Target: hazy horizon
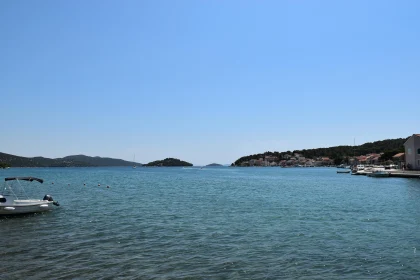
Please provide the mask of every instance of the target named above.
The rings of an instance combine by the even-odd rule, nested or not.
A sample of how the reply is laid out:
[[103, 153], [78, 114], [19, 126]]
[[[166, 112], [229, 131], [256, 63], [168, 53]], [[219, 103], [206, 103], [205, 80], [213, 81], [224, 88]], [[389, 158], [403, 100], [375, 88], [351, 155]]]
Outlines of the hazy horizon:
[[170, 157], [201, 165], [212, 163], [228, 164], [243, 156], [270, 151], [283, 151], [349, 145], [406, 137], [419, 132], [418, 112], [420, 47], [418, 1], [331, 1], [309, 2], [281, 1], [234, 1], [220, 2], [198, 1], [51, 1], [34, 2], [17, 0], [0, 2], [0, 33], [3, 39], [0, 49], [0, 91], [3, 104], [2, 136], [0, 140], [1, 152], [27, 157], [40, 156], [54, 158], [80, 154], [123, 159], [131, 162], [135, 153], [137, 162], [145, 163]]

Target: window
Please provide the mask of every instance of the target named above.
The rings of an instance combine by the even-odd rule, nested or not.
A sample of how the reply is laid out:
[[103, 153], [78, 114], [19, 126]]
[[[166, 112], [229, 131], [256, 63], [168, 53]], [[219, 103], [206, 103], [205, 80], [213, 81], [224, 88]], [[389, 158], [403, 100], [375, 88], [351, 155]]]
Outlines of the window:
[[420, 156], [420, 148], [417, 150], [417, 154], [419, 154]]
[[411, 148], [408, 148], [407, 151], [408, 155], [411, 155]]
[[6, 202], [6, 198], [2, 197], [0, 199], [0, 203], [2, 203]]

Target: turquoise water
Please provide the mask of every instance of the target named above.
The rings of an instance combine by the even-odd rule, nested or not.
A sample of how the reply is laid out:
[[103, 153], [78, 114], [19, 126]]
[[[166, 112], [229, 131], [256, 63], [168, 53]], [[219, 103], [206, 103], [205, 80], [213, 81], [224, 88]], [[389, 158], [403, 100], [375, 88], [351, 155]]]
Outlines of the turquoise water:
[[45, 184], [31, 183], [25, 190], [37, 199], [49, 194], [62, 205], [53, 212], [0, 219], [0, 237], [3, 245], [0, 254], [0, 269], [3, 279], [268, 279], [420, 279], [420, 179], [375, 178], [337, 174], [333, 168], [225, 168], [72, 168], [14, 168], [0, 171], [1, 177], [18, 176], [33, 176], [43, 178]]

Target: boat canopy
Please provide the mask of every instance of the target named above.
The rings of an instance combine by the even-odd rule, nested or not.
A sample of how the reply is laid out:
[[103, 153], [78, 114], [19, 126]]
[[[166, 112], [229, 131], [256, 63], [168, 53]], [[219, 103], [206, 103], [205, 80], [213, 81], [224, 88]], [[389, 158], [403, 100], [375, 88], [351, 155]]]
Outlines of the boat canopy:
[[35, 180], [35, 181], [39, 181], [37, 182], [43, 183], [43, 179], [41, 179], [33, 177], [9, 177], [4, 179], [6, 180], [4, 181], [20, 180], [26, 181], [30, 181], [31, 182]]

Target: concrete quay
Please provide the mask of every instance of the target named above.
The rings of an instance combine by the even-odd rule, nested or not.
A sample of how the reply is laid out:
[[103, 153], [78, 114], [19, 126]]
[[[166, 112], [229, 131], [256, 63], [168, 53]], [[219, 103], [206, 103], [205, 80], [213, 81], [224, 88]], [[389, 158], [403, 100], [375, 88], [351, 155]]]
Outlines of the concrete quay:
[[[412, 171], [394, 170], [386, 170], [389, 174], [388, 178], [389, 177], [410, 178], [419, 178], [420, 180], [420, 171]], [[371, 173], [371, 171], [359, 171], [355, 173], [351, 173], [351, 175], [366, 175]]]
[[420, 178], [420, 171], [405, 171], [399, 170], [397, 171], [390, 171], [390, 176], [388, 177], [393, 177], [410, 178]]

